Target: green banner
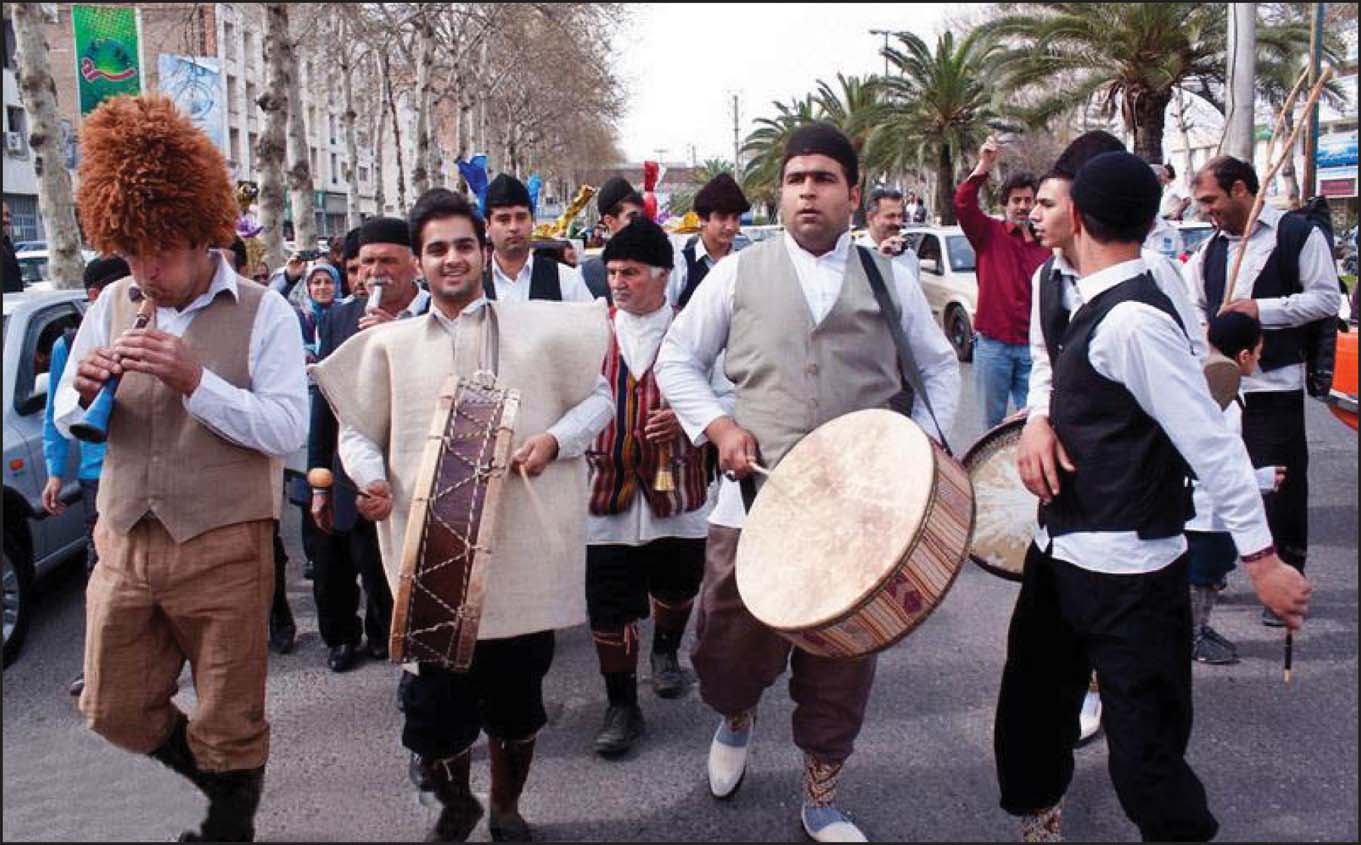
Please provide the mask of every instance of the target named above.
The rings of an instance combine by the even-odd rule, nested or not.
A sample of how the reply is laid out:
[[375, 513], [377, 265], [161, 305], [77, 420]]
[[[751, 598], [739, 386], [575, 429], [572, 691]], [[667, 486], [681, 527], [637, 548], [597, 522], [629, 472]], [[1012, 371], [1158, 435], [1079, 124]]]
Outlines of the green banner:
[[140, 94], [142, 90], [142, 73], [139, 64], [139, 51], [136, 10], [128, 7], [113, 8], [76, 5], [72, 10], [78, 88], [82, 116], [90, 113], [106, 98], [123, 94]]

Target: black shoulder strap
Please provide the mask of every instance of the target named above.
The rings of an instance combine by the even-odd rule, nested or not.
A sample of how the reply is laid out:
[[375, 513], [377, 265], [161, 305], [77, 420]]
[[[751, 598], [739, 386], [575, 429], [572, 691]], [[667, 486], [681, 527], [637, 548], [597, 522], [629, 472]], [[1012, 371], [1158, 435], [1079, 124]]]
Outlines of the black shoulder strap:
[[488, 262], [484, 268], [483, 275], [483, 287], [486, 298], [490, 300], [496, 300], [497, 298], [494, 282], [492, 266], [491, 262], [496, 259], [492, 258]]
[[529, 299], [534, 300], [543, 300], [562, 301], [561, 283], [558, 270], [559, 264], [551, 259], [544, 256], [533, 256], [532, 263]]
[[901, 314], [889, 296], [885, 282], [869, 249], [857, 246], [856, 251], [864, 268], [877, 303], [894, 342], [902, 375], [916, 395], [921, 397], [936, 428], [939, 440], [948, 455], [954, 456], [945, 434], [936, 417], [919, 369], [912, 355], [901, 325]]

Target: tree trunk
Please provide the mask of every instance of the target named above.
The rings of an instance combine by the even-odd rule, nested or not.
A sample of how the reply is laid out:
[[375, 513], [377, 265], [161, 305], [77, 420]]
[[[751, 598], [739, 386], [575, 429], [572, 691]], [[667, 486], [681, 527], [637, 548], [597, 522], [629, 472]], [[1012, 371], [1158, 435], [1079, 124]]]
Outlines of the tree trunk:
[[[1285, 186], [1289, 207], [1293, 209], [1298, 208], [1301, 203], [1301, 196], [1295, 161], [1295, 150], [1291, 149], [1283, 152], [1286, 157], [1280, 173]], [[1283, 135], [1287, 140], [1293, 132], [1295, 121], [1293, 113], [1287, 111], [1284, 116]]]
[[[357, 116], [354, 100], [353, 81], [354, 70], [352, 57], [348, 50], [340, 50], [340, 58], [342, 71], [344, 112], [343, 121], [346, 149], [346, 178], [348, 185], [347, 206], [348, 212], [347, 229], [360, 225], [362, 218], [359, 207], [360, 199], [359, 162], [358, 147], [355, 127]], [[343, 17], [340, 25], [341, 43], [346, 44], [350, 43], [349, 26]]]
[[948, 143], [941, 142], [939, 146], [936, 168], [936, 185], [935, 198], [936, 212], [940, 219], [940, 225], [945, 226], [955, 225], [956, 219], [953, 202], [955, 184], [954, 175], [954, 165]]
[[266, 77], [265, 88], [257, 103], [264, 113], [264, 125], [255, 153], [260, 180], [259, 203], [266, 263], [273, 269], [280, 267], [287, 259], [283, 242], [284, 204], [284, 161], [286, 154], [286, 125], [289, 108], [287, 78], [290, 71], [284, 46], [289, 40], [288, 11], [286, 4], [268, 4], [265, 9], [265, 32], [264, 53], [266, 60]]
[[27, 141], [34, 157], [35, 171], [39, 178], [38, 199], [49, 247], [49, 271], [54, 288], [79, 289], [82, 283], [84, 262], [81, 252], [81, 238], [76, 218], [71, 179], [65, 165], [57, 107], [56, 88], [48, 62], [49, 49], [44, 32], [45, 23], [41, 3], [15, 3], [12, 8], [17, 50], [18, 82], [22, 103], [32, 120]]
[[406, 213], [406, 181], [399, 116], [398, 118], [391, 76], [390, 60], [384, 52], [382, 57], [384, 76], [384, 84], [387, 107], [393, 121], [394, 146], [396, 153], [398, 204], [397, 214], [403, 217]]
[[293, 160], [288, 172], [293, 220], [295, 250], [308, 250], [317, 248], [317, 235], [314, 185], [310, 162], [310, 147], [304, 120], [298, 57], [295, 44], [289, 38], [284, 40], [288, 110], [288, 135], [293, 147]]
[[1185, 112], [1185, 93], [1179, 88], [1176, 94], [1178, 127], [1180, 132], [1184, 151], [1184, 157], [1183, 170], [1181, 175], [1182, 181], [1189, 189], [1193, 189], [1193, 162], [1189, 129]]
[[1166, 109], [1171, 100], [1171, 89], [1165, 91], [1155, 92], [1145, 92], [1134, 98], [1132, 110], [1133, 125], [1127, 127], [1134, 135], [1133, 153], [1150, 163], [1163, 163], [1163, 142]]
[[1251, 164], [1253, 160], [1253, 146], [1255, 87], [1256, 36], [1256, 3], [1230, 3], [1229, 7], [1227, 63], [1227, 102], [1225, 134], [1221, 144], [1221, 151]]
[[431, 68], [433, 49], [433, 30], [423, 10], [417, 21], [419, 40], [417, 64], [416, 109], [417, 113], [414, 143], [414, 160], [412, 168], [412, 183], [414, 193], [418, 196], [425, 193], [430, 187], [429, 163], [431, 157], [430, 150]]
[[373, 157], [376, 215], [383, 217], [386, 213], [385, 205], [386, 199], [384, 163], [384, 137], [386, 133], [387, 109], [386, 104], [380, 92], [378, 98], [378, 117], [373, 123], [376, 127], [371, 136], [373, 147]]

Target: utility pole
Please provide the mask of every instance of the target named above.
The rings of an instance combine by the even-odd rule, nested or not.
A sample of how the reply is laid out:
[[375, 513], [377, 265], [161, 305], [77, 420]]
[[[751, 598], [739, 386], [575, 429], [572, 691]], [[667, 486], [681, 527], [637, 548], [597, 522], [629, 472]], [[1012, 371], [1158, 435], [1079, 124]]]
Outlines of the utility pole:
[[869, 30], [870, 35], [882, 35], [884, 39], [884, 46], [883, 50], [884, 60], [884, 78], [887, 79], [889, 75], [889, 62], [887, 54], [889, 46], [889, 37], [894, 31], [876, 29]]
[[734, 93], [732, 97], [733, 133], [734, 155], [733, 162], [735, 175], [741, 174], [740, 157], [740, 125], [739, 102], [738, 94]]
[[[1319, 130], [1318, 107], [1317, 104], [1307, 116], [1309, 124], [1304, 147], [1304, 177], [1301, 189], [1301, 199], [1309, 198], [1317, 193], [1316, 182], [1316, 160]], [[1313, 19], [1311, 27], [1311, 44], [1309, 66], [1309, 81], [1311, 88], [1318, 78], [1321, 71], [1322, 31], [1326, 3], [1316, 1], [1313, 5]]]

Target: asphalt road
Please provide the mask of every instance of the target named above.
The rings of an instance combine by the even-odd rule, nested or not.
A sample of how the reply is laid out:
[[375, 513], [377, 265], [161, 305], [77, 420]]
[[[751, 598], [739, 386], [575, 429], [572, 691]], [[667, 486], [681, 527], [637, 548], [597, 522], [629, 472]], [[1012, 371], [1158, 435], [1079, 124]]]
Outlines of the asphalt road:
[[[1194, 667], [1196, 719], [1189, 757], [1207, 788], [1225, 840], [1356, 840], [1358, 836], [1357, 437], [1313, 401], [1309, 405], [1312, 615], [1295, 645], [1295, 682], [1281, 683], [1282, 635], [1262, 626], [1245, 576], [1235, 575], [1215, 625], [1240, 646], [1243, 662], [1230, 667]], [[542, 734], [522, 810], [544, 840], [796, 840], [801, 762], [790, 736], [790, 703], [783, 683], [765, 695], [748, 778], [734, 801], [716, 802], [707, 795], [704, 756], [716, 719], [692, 691], [683, 700], [661, 701], [642, 689], [648, 732], [635, 754], [614, 763], [595, 758], [589, 748], [605, 704], [589, 634], [581, 627], [559, 633], [556, 661], [545, 685], [551, 722]], [[866, 724], [842, 780], [840, 799], [872, 838], [883, 840], [1014, 840], [1016, 823], [998, 808], [991, 742], [993, 712], [1015, 586], [968, 564], [941, 607], [922, 627], [882, 657]], [[419, 805], [407, 780], [395, 694], [397, 668], [368, 661], [345, 675], [330, 673], [316, 628], [310, 583], [302, 579], [295, 511], [284, 523], [291, 557], [289, 596], [301, 630], [296, 651], [271, 658], [268, 703], [274, 745], [257, 826], [259, 839], [419, 841], [434, 815]], [[3, 840], [164, 840], [199, 822], [205, 802], [187, 783], [154, 762], [117, 750], [86, 729], [65, 690], [82, 656], [82, 581], [71, 569], [47, 582], [24, 654], [3, 676]], [[1103, 742], [1079, 750], [1076, 776], [1065, 802], [1065, 833], [1072, 840], [1137, 839], [1110, 786]], [[981, 428], [968, 396], [953, 438], [958, 447], [972, 442]], [[485, 747], [474, 753], [474, 788], [485, 795], [488, 783]], [[192, 686], [186, 669], [179, 704], [192, 708]], [[487, 839], [484, 823], [472, 838]]]

